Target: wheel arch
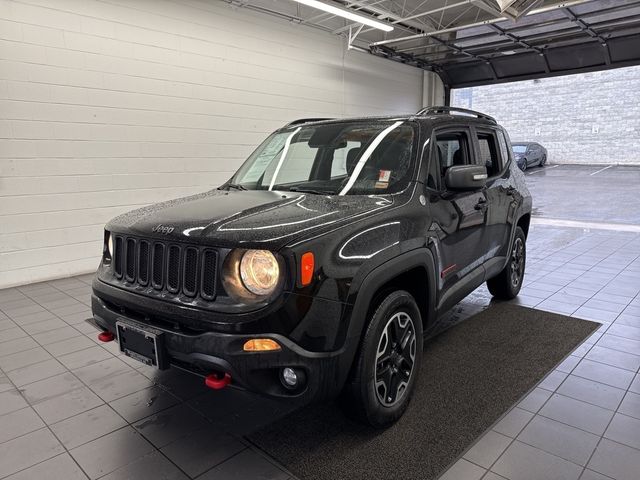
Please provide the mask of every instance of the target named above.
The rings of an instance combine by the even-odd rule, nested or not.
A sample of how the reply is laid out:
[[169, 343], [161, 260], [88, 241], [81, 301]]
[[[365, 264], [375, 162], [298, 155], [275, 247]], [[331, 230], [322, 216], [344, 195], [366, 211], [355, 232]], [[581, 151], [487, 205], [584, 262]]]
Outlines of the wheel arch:
[[379, 265], [371, 270], [357, 285], [352, 285], [351, 289], [356, 299], [345, 313], [349, 323], [347, 335], [347, 344], [351, 346], [353, 357], [363, 335], [372, 310], [377, 304], [384, 293], [393, 290], [407, 290], [413, 295], [419, 307], [424, 326], [435, 318], [436, 292], [435, 262], [431, 251], [424, 246], [404, 253]]
[[380, 296], [389, 291], [396, 290], [405, 290], [412, 294], [419, 306], [423, 322], [428, 322], [432, 316], [431, 311], [435, 306], [435, 287], [436, 283], [435, 272], [435, 263], [431, 251], [425, 247], [406, 252], [377, 266], [368, 273], [357, 287], [357, 295], [352, 313], [352, 320], [359, 318], [360, 322], [353, 322], [358, 328], [358, 335], [360, 336], [368, 319], [368, 315], [377, 304]]
[[[349, 323], [341, 369], [345, 378], [339, 379], [343, 384], [351, 370], [372, 312], [381, 300], [382, 295], [394, 289], [409, 291], [414, 297], [421, 313], [423, 328], [435, 319], [436, 291], [435, 262], [431, 252], [425, 246], [402, 254], [375, 267], [357, 285], [351, 286], [355, 296], [355, 300], [344, 313], [343, 319]], [[414, 293], [425, 279], [424, 294], [418, 294]]]
[[529, 228], [530, 227], [531, 215], [530, 213], [524, 213], [519, 219], [517, 223], [517, 226], [521, 227], [525, 235], [525, 240], [528, 236]]

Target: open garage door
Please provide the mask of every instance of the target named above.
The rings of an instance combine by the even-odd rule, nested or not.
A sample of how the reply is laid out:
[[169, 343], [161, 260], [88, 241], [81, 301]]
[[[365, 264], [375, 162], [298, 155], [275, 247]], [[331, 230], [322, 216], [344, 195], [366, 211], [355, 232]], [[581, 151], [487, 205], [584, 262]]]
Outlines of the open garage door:
[[[268, 13], [345, 37], [350, 47], [437, 73], [448, 88], [456, 88], [600, 70], [640, 64], [640, 2], [636, 0], [577, 0], [561, 2], [554, 0], [349, 0], [315, 2], [311, 0], [276, 2], [269, 0], [248, 0], [236, 3], [241, 7]], [[361, 22], [372, 21], [375, 27], [342, 17], [345, 13], [360, 15]]]
[[[449, 87], [461, 87], [576, 73], [640, 64], [640, 2], [605, 1], [573, 2], [541, 7], [515, 20], [502, 15], [494, 18], [418, 34], [375, 42], [371, 45], [372, 52], [405, 62], [411, 59], [421, 62], [423, 67], [437, 72]], [[489, 3], [476, 2], [477, 7], [491, 12]]]

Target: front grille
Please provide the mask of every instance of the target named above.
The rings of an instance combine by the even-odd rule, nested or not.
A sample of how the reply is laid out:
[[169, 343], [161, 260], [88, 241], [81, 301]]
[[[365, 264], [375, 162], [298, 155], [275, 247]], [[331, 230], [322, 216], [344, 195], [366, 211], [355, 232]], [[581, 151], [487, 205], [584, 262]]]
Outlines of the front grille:
[[189, 245], [167, 244], [160, 241], [154, 241], [115, 235], [115, 249], [113, 262], [115, 276], [123, 281], [128, 286], [149, 286], [158, 291], [165, 291], [177, 295], [181, 293], [189, 297], [198, 297], [210, 301], [215, 299], [216, 292], [218, 257], [217, 251], [209, 248]]

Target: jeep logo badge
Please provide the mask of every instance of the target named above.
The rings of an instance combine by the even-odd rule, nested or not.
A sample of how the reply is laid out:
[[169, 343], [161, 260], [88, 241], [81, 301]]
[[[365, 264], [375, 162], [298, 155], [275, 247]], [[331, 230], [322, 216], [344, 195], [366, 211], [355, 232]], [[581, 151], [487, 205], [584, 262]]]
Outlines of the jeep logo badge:
[[172, 233], [174, 231], [174, 227], [164, 226], [162, 224], [156, 225], [158, 226], [153, 227], [152, 232], [157, 232], [165, 235], [168, 234]]

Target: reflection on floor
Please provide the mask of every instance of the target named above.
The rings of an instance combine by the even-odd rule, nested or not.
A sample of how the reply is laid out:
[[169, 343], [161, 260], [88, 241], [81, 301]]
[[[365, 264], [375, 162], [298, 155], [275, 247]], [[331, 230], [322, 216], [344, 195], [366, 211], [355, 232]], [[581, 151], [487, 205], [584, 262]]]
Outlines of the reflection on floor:
[[[0, 478], [132, 479], [158, 478], [161, 472], [166, 479], [287, 479], [289, 475], [245, 442], [241, 435], [286, 413], [287, 406], [228, 389], [216, 393], [206, 389], [198, 378], [175, 370], [159, 373], [119, 355], [114, 344], [98, 344], [95, 332], [82, 321], [89, 315], [89, 275], [0, 291]], [[637, 478], [640, 461], [640, 234], [533, 226], [530, 233], [526, 284], [517, 302], [528, 306], [601, 321], [603, 326], [473, 446], [442, 478], [458, 480], [477, 479], [565, 478], [570, 479]], [[483, 287], [449, 312], [447, 324], [455, 324], [487, 306], [491, 298]]]

